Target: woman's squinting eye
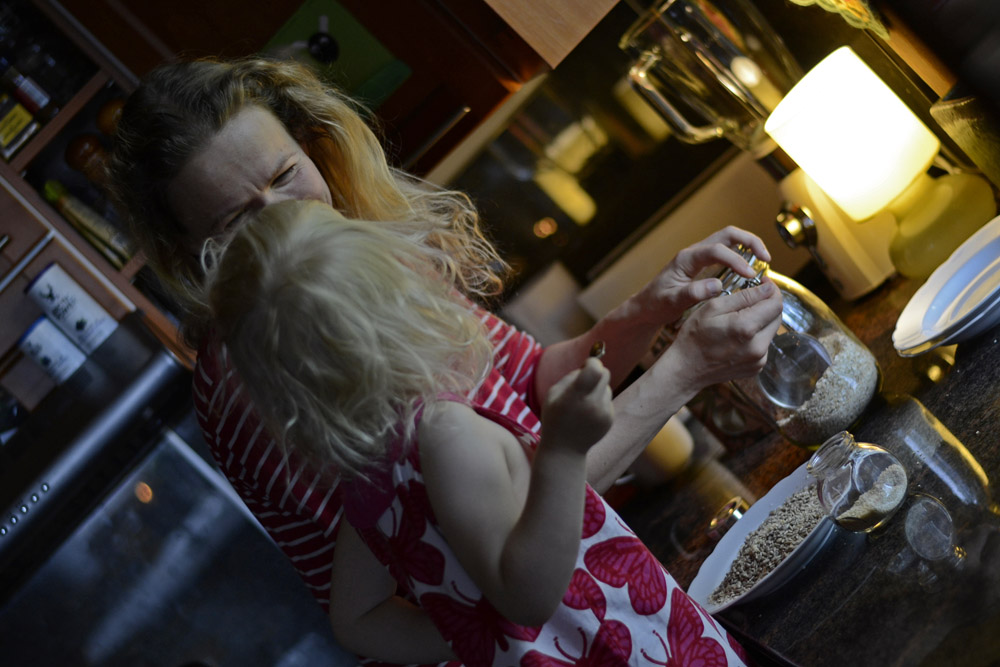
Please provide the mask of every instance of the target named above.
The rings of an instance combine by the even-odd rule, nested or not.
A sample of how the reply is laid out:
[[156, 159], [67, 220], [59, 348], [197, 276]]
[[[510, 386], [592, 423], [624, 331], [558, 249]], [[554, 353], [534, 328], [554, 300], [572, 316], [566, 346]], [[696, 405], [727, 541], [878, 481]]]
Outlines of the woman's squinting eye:
[[246, 214], [246, 210], [241, 210], [229, 219], [224, 222], [223, 231], [229, 231], [235, 228], [242, 220]]
[[282, 172], [276, 177], [274, 182], [277, 184], [283, 184], [288, 182], [294, 175], [297, 170], [297, 165], [293, 164], [286, 169]]

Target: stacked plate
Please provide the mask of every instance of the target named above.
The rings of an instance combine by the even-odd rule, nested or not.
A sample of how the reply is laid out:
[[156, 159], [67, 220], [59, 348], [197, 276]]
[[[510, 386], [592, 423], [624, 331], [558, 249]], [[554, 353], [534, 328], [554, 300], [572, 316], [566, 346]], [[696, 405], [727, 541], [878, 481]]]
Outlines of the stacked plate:
[[964, 242], [944, 263], [939, 266], [913, 296], [899, 317], [892, 337], [894, 346], [901, 356], [915, 356], [940, 346], [966, 341], [1000, 324], [1000, 215], [984, 226]]

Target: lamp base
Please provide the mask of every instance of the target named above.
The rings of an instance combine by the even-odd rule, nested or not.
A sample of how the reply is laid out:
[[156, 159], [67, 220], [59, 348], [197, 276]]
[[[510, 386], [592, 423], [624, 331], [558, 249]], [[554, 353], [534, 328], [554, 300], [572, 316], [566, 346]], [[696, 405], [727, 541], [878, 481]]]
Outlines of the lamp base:
[[899, 273], [909, 278], [926, 278], [958, 248], [971, 235], [996, 215], [996, 201], [991, 187], [985, 179], [972, 174], [956, 173], [942, 176], [932, 180], [905, 214], [899, 217], [898, 225], [889, 245], [889, 255]]
[[859, 224], [847, 216], [802, 169], [795, 169], [780, 182], [778, 188], [780, 194], [787, 203], [796, 204], [808, 211], [815, 225], [816, 237], [812, 244], [804, 243], [827, 278], [843, 298], [850, 301], [861, 297], [879, 286], [896, 271], [888, 252], [889, 242], [896, 230], [896, 220], [890, 212], [884, 211]]

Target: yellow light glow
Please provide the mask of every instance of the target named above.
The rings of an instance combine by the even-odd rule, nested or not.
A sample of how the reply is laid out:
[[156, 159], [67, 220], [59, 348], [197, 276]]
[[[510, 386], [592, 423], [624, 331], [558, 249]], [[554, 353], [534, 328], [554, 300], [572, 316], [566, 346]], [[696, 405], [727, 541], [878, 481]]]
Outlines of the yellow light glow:
[[134, 494], [139, 501], [145, 504], [151, 502], [153, 498], [153, 492], [150, 486], [144, 482], [137, 482], [134, 488]]
[[575, 223], [582, 226], [587, 224], [594, 216], [597, 210], [596, 203], [589, 194], [580, 184], [574, 176], [555, 166], [549, 166], [539, 165], [534, 174], [533, 180]]
[[929, 167], [939, 149], [939, 141], [930, 131], [878, 76], [848, 47], [841, 47], [828, 56], [802, 78], [777, 106], [765, 124], [765, 130], [798, 165], [853, 219], [860, 221], [875, 215], [900, 194]]
[[558, 230], [558, 223], [551, 217], [545, 217], [533, 224], [533, 232], [536, 237], [541, 238], [548, 238]]

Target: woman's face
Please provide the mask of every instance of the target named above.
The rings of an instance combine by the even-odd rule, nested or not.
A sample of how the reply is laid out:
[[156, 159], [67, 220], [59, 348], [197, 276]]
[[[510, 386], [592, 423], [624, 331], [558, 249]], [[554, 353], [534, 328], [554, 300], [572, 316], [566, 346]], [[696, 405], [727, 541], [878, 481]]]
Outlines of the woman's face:
[[258, 106], [249, 106], [230, 119], [202, 150], [196, 153], [168, 186], [167, 197], [172, 211], [187, 232], [186, 245], [194, 251], [198, 251], [205, 240], [220, 234], [245, 220], [246, 215], [269, 204], [285, 200], [316, 200], [332, 205], [331, 191], [315, 165], [281, 123], [270, 111]]

